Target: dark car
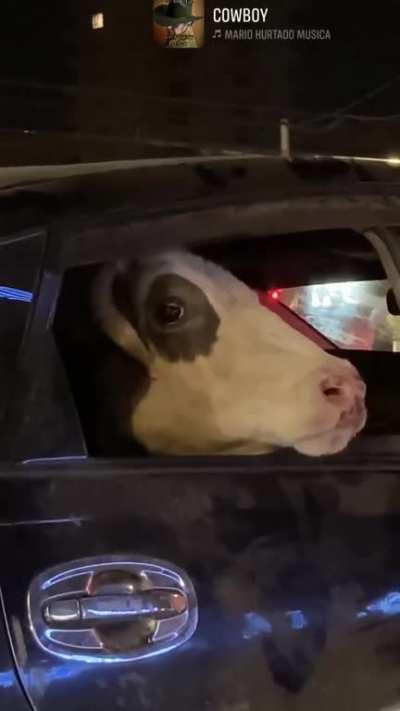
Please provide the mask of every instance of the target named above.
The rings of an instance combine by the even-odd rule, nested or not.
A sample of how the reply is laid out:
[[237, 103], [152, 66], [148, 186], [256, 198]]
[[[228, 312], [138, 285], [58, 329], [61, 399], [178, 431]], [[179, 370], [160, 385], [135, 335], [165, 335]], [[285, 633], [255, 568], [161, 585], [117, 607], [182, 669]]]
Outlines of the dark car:
[[[0, 273], [1, 487], [0, 539], [1, 564], [0, 709], [72, 710], [247, 711], [306, 709], [368, 711], [397, 708], [400, 701], [398, 670], [400, 651], [400, 449], [398, 321], [400, 262], [400, 174], [394, 165], [305, 160], [286, 163], [274, 158], [222, 156], [1, 171]], [[261, 301], [321, 346], [355, 362], [367, 383], [369, 420], [363, 433], [340, 455], [312, 459], [284, 449], [268, 456], [152, 457], [137, 446], [98, 436], [92, 374], [95, 350], [82, 325], [88, 313], [88, 285], [97, 266], [118, 258], [182, 244], [224, 265], [259, 293]]]

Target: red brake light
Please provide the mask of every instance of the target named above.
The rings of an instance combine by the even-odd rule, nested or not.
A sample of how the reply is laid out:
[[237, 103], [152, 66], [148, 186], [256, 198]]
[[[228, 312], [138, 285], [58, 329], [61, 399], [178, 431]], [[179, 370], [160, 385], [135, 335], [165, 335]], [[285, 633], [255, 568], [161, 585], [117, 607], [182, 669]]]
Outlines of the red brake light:
[[267, 307], [269, 303], [271, 306], [271, 301], [279, 301], [283, 289], [279, 288], [273, 288], [267, 290], [258, 292], [260, 303]]

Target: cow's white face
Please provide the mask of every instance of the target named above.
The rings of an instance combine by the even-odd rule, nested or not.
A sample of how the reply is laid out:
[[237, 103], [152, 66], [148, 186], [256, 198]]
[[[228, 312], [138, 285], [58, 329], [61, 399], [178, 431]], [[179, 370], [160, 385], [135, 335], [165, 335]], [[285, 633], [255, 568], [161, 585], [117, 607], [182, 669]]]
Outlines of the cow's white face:
[[364, 426], [366, 419], [365, 386], [355, 368], [348, 362], [326, 353], [259, 303], [257, 295], [244, 284], [219, 266], [188, 253], [172, 250], [147, 259], [135, 266], [106, 267], [99, 275], [93, 294], [94, 307], [103, 329], [125, 352], [144, 363], [150, 376], [149, 387], [131, 414], [128, 430], [151, 451], [173, 454], [260, 454], [282, 446], [290, 446], [302, 453], [313, 456], [340, 452]]

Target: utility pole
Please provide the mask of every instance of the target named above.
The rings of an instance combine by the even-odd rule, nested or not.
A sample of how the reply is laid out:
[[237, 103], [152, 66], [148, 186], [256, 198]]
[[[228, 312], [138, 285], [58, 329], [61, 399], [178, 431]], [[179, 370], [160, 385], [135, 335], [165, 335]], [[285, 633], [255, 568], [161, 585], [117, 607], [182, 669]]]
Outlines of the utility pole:
[[280, 124], [280, 153], [282, 158], [287, 161], [291, 161], [290, 142], [290, 134], [289, 119], [281, 119]]

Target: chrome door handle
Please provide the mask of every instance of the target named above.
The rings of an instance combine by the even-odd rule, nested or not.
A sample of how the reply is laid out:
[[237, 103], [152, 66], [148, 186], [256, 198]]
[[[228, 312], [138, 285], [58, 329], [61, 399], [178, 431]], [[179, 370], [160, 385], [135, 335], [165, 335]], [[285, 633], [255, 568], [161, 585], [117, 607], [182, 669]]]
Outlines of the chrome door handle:
[[192, 583], [184, 572], [171, 564], [135, 556], [111, 556], [75, 561], [65, 566], [57, 566], [38, 576], [31, 584], [28, 596], [28, 616], [31, 630], [38, 644], [50, 654], [79, 658], [88, 661], [100, 660], [115, 661], [132, 660], [171, 650], [190, 639], [196, 628], [198, 616], [197, 600]]
[[78, 599], [73, 598], [65, 600], [55, 600], [47, 604], [44, 609], [44, 616], [47, 624], [96, 622], [101, 624], [135, 620], [140, 616], [149, 616], [154, 619], [159, 620], [172, 618], [185, 612], [187, 604], [186, 597], [178, 590], [161, 590], [144, 591], [140, 594], [103, 595], [89, 596]]

